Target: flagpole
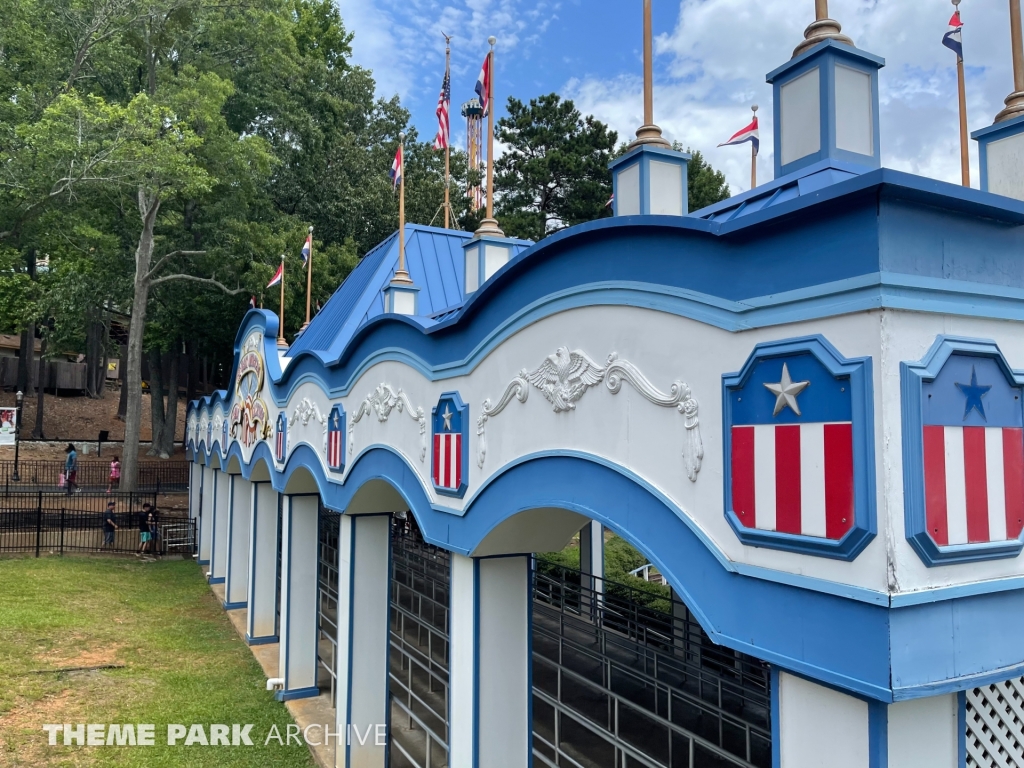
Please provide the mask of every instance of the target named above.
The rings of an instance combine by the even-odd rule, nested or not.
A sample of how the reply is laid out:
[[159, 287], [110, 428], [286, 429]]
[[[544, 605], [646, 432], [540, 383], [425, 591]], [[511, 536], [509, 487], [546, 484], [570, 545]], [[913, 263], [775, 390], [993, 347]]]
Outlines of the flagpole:
[[[450, 224], [450, 135], [445, 140], [445, 179], [444, 202], [444, 228], [449, 230]], [[450, 37], [446, 36], [446, 78], [450, 71]], [[450, 112], [451, 108], [449, 103], [448, 112], [449, 110], [448, 120], [450, 126]]]
[[313, 246], [312, 241], [313, 225], [308, 226], [309, 244], [309, 252], [306, 265], [307, 275], [306, 313], [306, 317], [305, 322], [300, 331], [305, 329], [309, 324], [311, 317], [311, 279], [313, 255]]
[[279, 316], [279, 334], [277, 342], [279, 348], [288, 346], [284, 336], [284, 317], [285, 295], [285, 272], [284, 267], [285, 259], [285, 255], [281, 254], [281, 270], [280, 293]]
[[404, 230], [405, 220], [405, 197], [404, 193], [406, 172], [405, 167], [404, 145], [406, 134], [402, 131], [399, 135], [401, 158], [399, 184], [399, 265], [392, 282], [406, 284], [411, 284], [411, 278], [405, 267], [405, 234]]
[[[969, 139], [966, 106], [965, 79], [964, 64], [962, 56], [958, 54], [957, 59], [958, 88], [960, 131], [960, 146], [962, 183], [963, 187], [970, 187], [969, 149]], [[958, 6], [962, 0], [951, 0], [958, 18], [959, 14]]]
[[494, 87], [495, 71], [494, 62], [495, 56], [494, 47], [497, 40], [493, 35], [487, 39], [490, 46], [489, 56], [488, 101], [488, 152], [487, 175], [487, 196], [486, 218], [493, 219], [493, 176], [494, 154]]
[[[757, 185], [757, 165], [756, 167], [757, 149], [756, 145], [752, 139], [751, 142], [751, 189], [754, 189]], [[756, 104], [751, 107], [755, 120], [758, 107]]]
[[1009, 0], [1009, 8], [1014, 90], [1005, 100], [1005, 107], [996, 117], [994, 122], [999, 123], [1024, 114], [1024, 34], [1022, 34], [1022, 25], [1020, 0]]

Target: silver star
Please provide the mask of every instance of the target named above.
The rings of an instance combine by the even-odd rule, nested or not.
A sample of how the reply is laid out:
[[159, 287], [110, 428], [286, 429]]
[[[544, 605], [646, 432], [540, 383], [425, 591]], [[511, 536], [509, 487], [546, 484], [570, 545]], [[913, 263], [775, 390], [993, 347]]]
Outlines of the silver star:
[[800, 417], [801, 413], [796, 397], [809, 385], [811, 381], [793, 382], [785, 362], [782, 369], [781, 381], [775, 384], [765, 383], [765, 387], [777, 397], [776, 401], [773, 416], [777, 415], [788, 406]]
[[450, 410], [446, 403], [446, 409], [442, 416], [444, 420], [444, 428], [447, 432], [451, 430], [451, 419], [454, 414]]

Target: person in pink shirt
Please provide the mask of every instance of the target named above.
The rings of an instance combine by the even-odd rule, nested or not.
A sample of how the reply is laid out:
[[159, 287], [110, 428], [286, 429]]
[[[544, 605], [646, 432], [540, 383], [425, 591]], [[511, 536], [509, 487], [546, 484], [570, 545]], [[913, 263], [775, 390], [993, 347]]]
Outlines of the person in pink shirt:
[[108, 495], [112, 490], [116, 490], [118, 488], [121, 474], [121, 467], [119, 457], [115, 456], [110, 464], [108, 486], [107, 491]]

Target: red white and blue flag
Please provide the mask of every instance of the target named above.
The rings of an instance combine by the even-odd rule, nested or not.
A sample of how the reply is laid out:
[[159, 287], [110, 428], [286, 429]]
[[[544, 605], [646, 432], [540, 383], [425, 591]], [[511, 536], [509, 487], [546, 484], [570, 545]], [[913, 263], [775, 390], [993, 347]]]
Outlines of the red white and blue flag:
[[311, 253], [312, 247], [312, 233], [308, 234], [301, 251], [301, 256], [304, 264], [308, 262]]
[[491, 56], [488, 54], [483, 64], [474, 89], [477, 95], [483, 111], [483, 115], [487, 115], [489, 106], [489, 100], [491, 92]]
[[938, 547], [1003, 541], [1018, 538], [1024, 526], [1024, 438], [1019, 401], [1019, 391], [1006, 386], [1000, 371], [988, 360], [951, 356], [951, 372], [926, 385], [926, 405], [923, 416], [923, 464], [927, 533]]
[[393, 182], [393, 190], [397, 188], [401, 181], [403, 172], [403, 150], [401, 145], [399, 145], [389, 174]]
[[276, 272], [267, 285], [267, 289], [268, 288], [278, 285], [282, 281], [284, 272], [284, 265], [283, 260]]
[[449, 120], [451, 89], [450, 84], [450, 70], [446, 64], [446, 70], [437, 105], [436, 114], [438, 121], [438, 131], [434, 141], [433, 147], [438, 150], [447, 148], [449, 145], [450, 131], [450, 124]]
[[753, 145], [755, 155], [759, 152], [759, 136], [758, 119], [756, 116], [752, 119], [751, 123], [736, 133], [729, 139], [718, 146], [736, 145], [750, 141]]
[[761, 362], [748, 383], [729, 394], [733, 399], [730, 433], [729, 479], [732, 509], [743, 527], [838, 541], [854, 526], [855, 506], [852, 413], [849, 382], [836, 379], [807, 355], [795, 355], [783, 360], [769, 359]]
[[256, 308], [256, 300], [255, 296], [251, 296], [249, 304], [251, 310]]
[[454, 393], [444, 393], [433, 411], [433, 430], [432, 475], [433, 484], [439, 492], [450, 495], [458, 495], [465, 491], [467, 474], [466, 459], [467, 439], [465, 427], [467, 423], [466, 408]]
[[954, 12], [950, 20], [948, 28], [942, 39], [942, 44], [956, 53], [959, 59], [963, 59], [962, 34], [962, 23], [958, 8]]

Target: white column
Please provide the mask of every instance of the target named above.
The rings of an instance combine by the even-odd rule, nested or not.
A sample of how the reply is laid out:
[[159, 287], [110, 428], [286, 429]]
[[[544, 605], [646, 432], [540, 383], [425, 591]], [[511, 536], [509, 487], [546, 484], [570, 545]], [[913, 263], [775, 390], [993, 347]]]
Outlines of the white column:
[[198, 561], [200, 565], [209, 565], [212, 552], [213, 528], [216, 484], [217, 476], [221, 473], [211, 467], [203, 465], [202, 470], [202, 494], [200, 510], [199, 535], [199, 556]]
[[450, 660], [450, 765], [477, 768], [500, 768], [529, 764], [531, 749], [530, 701], [532, 660], [530, 656], [530, 569], [528, 555], [476, 559], [451, 554]]
[[884, 768], [884, 764], [871, 757], [873, 749], [877, 754], [885, 735], [884, 722], [878, 722], [878, 716], [885, 717], [885, 704], [873, 704], [780, 670], [773, 680], [778, 690], [773, 692], [773, 719], [778, 718], [779, 768], [820, 768], [826, 765], [830, 768]]
[[228, 519], [230, 507], [231, 491], [231, 476], [222, 471], [216, 471], [216, 488], [214, 497], [209, 578], [211, 584], [224, 583], [227, 569], [228, 535]]
[[284, 687], [276, 694], [280, 701], [319, 695], [316, 685], [317, 673], [317, 576], [318, 554], [318, 497], [314, 495], [285, 495], [283, 507], [282, 528], [281, 597], [279, 674], [284, 680]]
[[584, 599], [593, 598], [592, 609], [596, 607], [604, 589], [604, 528], [600, 523], [593, 521], [583, 527], [580, 532], [580, 567], [582, 572], [581, 585], [584, 589], [590, 591], [584, 593]]
[[888, 766], [892, 768], [958, 768], [959, 732], [965, 725], [960, 721], [957, 693], [937, 696], [896, 703], [888, 706], [887, 725]]
[[[337, 726], [343, 740], [336, 753], [336, 765], [341, 767], [382, 768], [386, 765], [388, 709], [389, 601], [390, 571], [390, 515], [353, 516], [344, 514], [340, 519], [339, 542], [339, 594], [338, 619]], [[349, 734], [348, 745], [344, 744], [344, 734]]]
[[269, 482], [255, 482], [251, 485], [251, 519], [249, 533], [249, 575], [247, 581], [248, 593], [247, 600], [248, 604], [246, 641], [251, 645], [274, 643], [278, 642], [276, 621], [277, 607], [277, 583], [279, 495]]
[[250, 538], [249, 534], [252, 499], [251, 483], [239, 475], [232, 475], [230, 479], [229, 505], [227, 519], [227, 558], [226, 563], [224, 608], [228, 610], [245, 607], [247, 602], [248, 586], [248, 566]]

